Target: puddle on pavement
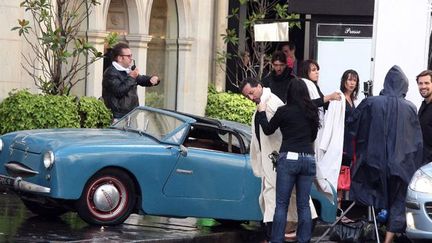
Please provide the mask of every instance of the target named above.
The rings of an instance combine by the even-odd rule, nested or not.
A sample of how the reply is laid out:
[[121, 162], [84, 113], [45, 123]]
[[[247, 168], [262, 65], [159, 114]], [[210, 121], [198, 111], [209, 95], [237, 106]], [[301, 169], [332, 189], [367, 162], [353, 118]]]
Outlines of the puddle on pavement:
[[222, 226], [212, 219], [207, 219], [183, 218], [185, 219], [150, 216], [145, 216], [133, 214], [121, 225], [109, 227], [91, 226], [86, 223], [75, 213], [67, 213], [58, 218], [53, 218], [49, 219], [33, 215], [26, 208], [21, 201], [18, 196], [11, 192], [1, 192], [0, 209], [0, 242], [28, 242], [65, 241], [72, 242], [89, 241], [93, 242], [106, 241], [122, 242], [151, 239], [171, 239], [186, 238], [191, 239], [195, 237], [204, 236], [217, 232], [234, 231], [241, 231], [248, 235], [253, 234], [259, 235], [259, 223], [253, 223], [249, 225], [242, 225], [238, 228], [233, 227], [228, 229], [224, 226]]

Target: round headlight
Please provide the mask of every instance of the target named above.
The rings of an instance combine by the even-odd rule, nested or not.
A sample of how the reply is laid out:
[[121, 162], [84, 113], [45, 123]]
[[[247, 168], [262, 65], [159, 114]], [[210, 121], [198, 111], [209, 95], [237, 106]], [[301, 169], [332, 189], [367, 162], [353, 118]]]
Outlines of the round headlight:
[[45, 153], [43, 158], [43, 162], [46, 169], [50, 168], [54, 163], [54, 155], [52, 151], [49, 151]]
[[2, 151], [3, 147], [3, 142], [1, 138], [0, 140], [0, 153]]

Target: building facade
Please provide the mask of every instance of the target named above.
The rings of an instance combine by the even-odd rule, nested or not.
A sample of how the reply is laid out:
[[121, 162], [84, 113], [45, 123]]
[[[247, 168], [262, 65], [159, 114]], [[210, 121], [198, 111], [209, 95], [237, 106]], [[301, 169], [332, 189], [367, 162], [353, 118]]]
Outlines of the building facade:
[[[137, 66], [143, 74], [157, 74], [163, 80], [159, 86], [148, 88], [139, 88], [140, 103], [160, 107], [196, 114], [203, 115], [206, 107], [208, 85], [213, 83], [220, 92], [226, 89], [225, 75], [215, 62], [216, 52], [225, 49], [221, 35], [227, 27], [227, 17], [232, 0], [99, 0], [100, 4], [95, 7], [91, 13], [88, 25], [82, 26], [82, 34], [88, 36], [90, 42], [101, 52], [105, 51], [104, 39], [109, 32], [119, 32], [121, 41], [127, 42], [131, 47]], [[383, 76], [391, 65], [398, 64], [406, 71], [410, 78], [423, 69], [427, 68], [427, 63], [430, 37], [430, 0], [422, 0], [413, 4], [407, 0], [398, 0], [396, 5], [386, 1], [368, 0], [360, 2], [353, 0], [290, 0], [288, 12], [302, 13], [303, 27], [293, 40], [297, 42], [301, 59], [316, 58], [322, 67], [322, 77], [320, 86], [327, 92], [336, 88], [341, 71], [350, 68], [361, 71], [361, 81], [374, 80], [375, 95], [381, 88]], [[0, 61], [0, 101], [7, 97], [9, 92], [14, 89], [29, 89], [34, 93], [39, 92], [32, 80], [21, 66], [24, 62], [22, 54], [31, 53], [31, 48], [11, 28], [17, 25], [17, 19], [29, 18], [24, 9], [19, 7], [21, 0], [0, 0], [0, 50], [4, 57]], [[89, 66], [87, 79], [74, 87], [73, 94], [100, 97], [102, 88], [103, 60], [100, 60]], [[416, 90], [414, 81], [407, 97], [413, 100], [421, 100]], [[342, 32], [349, 29], [351, 36], [347, 36]], [[397, 12], [390, 6], [398, 6]]]
[[[225, 29], [224, 18], [228, 10], [227, 0], [218, 1], [208, 0], [99, 0], [100, 4], [93, 8], [89, 18], [89, 24], [81, 26], [83, 36], [88, 36], [89, 40], [100, 52], [104, 52], [106, 48], [103, 41], [109, 32], [116, 32], [120, 34], [119, 40], [130, 45], [137, 66], [142, 73], [160, 75], [162, 82], [158, 87], [145, 88], [139, 88], [140, 105], [147, 101], [157, 106], [195, 114], [203, 115], [206, 106], [208, 85], [218, 79], [223, 79], [223, 75], [216, 76], [214, 57], [216, 50], [224, 46], [219, 40], [221, 31]], [[0, 50], [4, 57], [1, 61], [0, 70], [3, 74], [0, 78], [0, 100], [6, 98], [9, 92], [14, 89], [29, 89], [33, 92], [38, 92], [33, 80], [21, 67], [23, 60], [21, 54], [31, 53], [31, 49], [16, 32], [10, 30], [17, 25], [17, 19], [29, 18], [23, 8], [19, 7], [21, 0], [11, 0], [9, 1], [0, 1], [0, 9], [2, 21], [0, 21]], [[103, 59], [89, 66], [87, 79], [73, 87], [72, 94], [99, 97], [102, 91]], [[218, 82], [224, 84], [223, 80]]]

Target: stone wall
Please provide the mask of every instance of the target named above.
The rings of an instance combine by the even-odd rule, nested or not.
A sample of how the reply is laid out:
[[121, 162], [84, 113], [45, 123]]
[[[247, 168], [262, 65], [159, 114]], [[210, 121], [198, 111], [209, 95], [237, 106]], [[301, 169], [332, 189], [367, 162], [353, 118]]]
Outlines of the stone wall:
[[[142, 73], [151, 72], [159, 72], [165, 83], [159, 88], [164, 94], [166, 107], [200, 115], [204, 115], [207, 97], [207, 89], [214, 76], [214, 53], [215, 39], [220, 38], [219, 33], [214, 28], [215, 8], [219, 6], [212, 0], [166, 0], [166, 5], [161, 5], [160, 0], [125, 0], [127, 13], [121, 12], [127, 15], [128, 21], [124, 23], [114, 17], [112, 13], [108, 13], [109, 5], [111, 1], [105, 0], [94, 9], [90, 17], [90, 24], [87, 34], [90, 40], [100, 52], [104, 50], [103, 39], [107, 32], [107, 28], [116, 29], [115, 23], [122, 23], [128, 30], [124, 38], [130, 44], [133, 54]], [[0, 2], [0, 52], [3, 57], [0, 61], [0, 100], [4, 99], [12, 89], [30, 88], [33, 92], [38, 92], [31, 77], [21, 67], [22, 60], [21, 53], [31, 53], [31, 49], [26, 45], [24, 40], [16, 33], [9, 30], [18, 24], [17, 19], [29, 18], [19, 6], [21, 0], [9, 0]], [[89, 67], [89, 75], [86, 83], [81, 83], [74, 88], [73, 94], [100, 97], [103, 64], [101, 60]], [[140, 102], [142, 105], [144, 98], [144, 90], [140, 89]], [[113, 0], [112, 4], [117, 4], [123, 0]], [[159, 13], [150, 13], [159, 9], [165, 9]], [[161, 27], [149, 28], [150, 23]], [[153, 42], [151, 34], [156, 35]], [[220, 0], [226, 2], [229, 0]], [[150, 20], [151, 16], [155, 18]]]

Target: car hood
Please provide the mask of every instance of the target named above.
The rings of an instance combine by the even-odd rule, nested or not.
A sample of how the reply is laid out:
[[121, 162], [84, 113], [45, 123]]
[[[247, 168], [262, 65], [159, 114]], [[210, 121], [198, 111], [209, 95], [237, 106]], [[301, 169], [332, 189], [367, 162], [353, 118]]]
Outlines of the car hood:
[[14, 133], [14, 136], [10, 146], [14, 149], [18, 149], [36, 153], [41, 153], [43, 149], [48, 147], [54, 149], [73, 145], [77, 146], [88, 145], [130, 145], [157, 144], [157, 141], [146, 135], [137, 133], [132, 131], [128, 131], [112, 129], [46, 129], [42, 130], [36, 130], [22, 131]]
[[426, 174], [431, 177], [432, 177], [432, 162], [429, 162], [429, 163], [421, 167], [421, 170]]

